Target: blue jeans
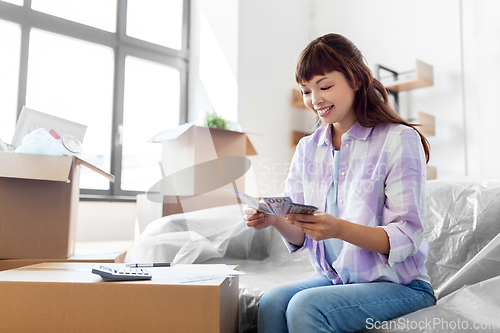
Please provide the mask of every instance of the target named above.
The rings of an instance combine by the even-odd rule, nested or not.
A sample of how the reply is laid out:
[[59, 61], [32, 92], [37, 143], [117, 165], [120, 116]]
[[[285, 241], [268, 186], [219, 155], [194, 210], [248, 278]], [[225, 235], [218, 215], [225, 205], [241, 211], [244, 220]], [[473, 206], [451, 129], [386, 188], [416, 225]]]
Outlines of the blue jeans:
[[393, 319], [429, 306], [435, 305], [436, 301], [431, 286], [427, 283], [420, 280], [414, 280], [406, 285], [389, 282], [378, 282], [336, 285], [322, 275], [311, 279], [276, 287], [266, 291], [260, 300], [258, 318], [258, 333], [301, 332], [352, 332], [365, 329], [377, 321], [383, 321]]

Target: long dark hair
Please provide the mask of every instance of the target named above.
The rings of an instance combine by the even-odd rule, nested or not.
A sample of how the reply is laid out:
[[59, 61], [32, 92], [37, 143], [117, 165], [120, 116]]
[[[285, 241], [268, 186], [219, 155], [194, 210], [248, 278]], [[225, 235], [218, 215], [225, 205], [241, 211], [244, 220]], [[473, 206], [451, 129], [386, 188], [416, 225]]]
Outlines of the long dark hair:
[[409, 123], [396, 113], [388, 103], [388, 95], [384, 86], [375, 78], [366, 64], [362, 53], [350, 40], [339, 34], [330, 33], [316, 39], [309, 44], [300, 54], [296, 64], [295, 79], [298, 84], [307, 82], [316, 76], [321, 76], [336, 71], [343, 73], [351, 86], [355, 83], [358, 87], [354, 103], [355, 114], [359, 124], [364, 127], [372, 127], [384, 123], [397, 123], [411, 127], [419, 133], [426, 157], [428, 163], [430, 156], [430, 146], [428, 140], [417, 129], [418, 124]]

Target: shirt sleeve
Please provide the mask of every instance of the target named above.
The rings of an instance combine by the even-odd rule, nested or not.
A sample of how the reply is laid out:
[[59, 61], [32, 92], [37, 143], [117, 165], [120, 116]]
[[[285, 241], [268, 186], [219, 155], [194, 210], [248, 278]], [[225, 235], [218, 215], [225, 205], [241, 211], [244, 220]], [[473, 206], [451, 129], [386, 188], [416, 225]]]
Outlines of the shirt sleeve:
[[286, 239], [282, 237], [285, 244], [285, 245], [290, 253], [293, 253], [301, 251], [309, 248], [309, 243], [313, 241], [312, 240], [306, 233], [306, 237], [303, 245], [300, 247], [287, 241]]
[[386, 265], [390, 266], [403, 261], [417, 253], [423, 239], [423, 221], [425, 205], [425, 192], [426, 166], [423, 148], [419, 134], [413, 128], [403, 129], [393, 143], [388, 160], [385, 190], [385, 202], [382, 213], [382, 227], [389, 237], [390, 249], [389, 255], [379, 254]]

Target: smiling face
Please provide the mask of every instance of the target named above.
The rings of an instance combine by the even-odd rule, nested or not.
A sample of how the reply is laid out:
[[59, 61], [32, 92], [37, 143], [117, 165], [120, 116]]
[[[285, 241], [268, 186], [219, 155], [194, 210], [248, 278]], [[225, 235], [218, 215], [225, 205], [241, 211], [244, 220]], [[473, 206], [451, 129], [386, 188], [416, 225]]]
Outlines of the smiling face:
[[354, 110], [354, 102], [357, 89], [352, 87], [344, 74], [338, 71], [334, 71], [324, 75], [314, 76], [310, 81], [298, 84], [301, 90], [303, 95], [304, 104], [321, 118], [324, 123], [331, 124], [335, 124], [333, 126], [348, 130], [356, 122], [356, 118]]

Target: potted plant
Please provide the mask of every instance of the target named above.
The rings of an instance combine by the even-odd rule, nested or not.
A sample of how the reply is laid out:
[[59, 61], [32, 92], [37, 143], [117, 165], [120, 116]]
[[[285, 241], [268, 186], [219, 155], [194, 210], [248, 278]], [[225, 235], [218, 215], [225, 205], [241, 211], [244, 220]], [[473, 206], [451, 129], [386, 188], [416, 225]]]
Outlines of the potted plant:
[[228, 124], [227, 120], [226, 120], [220, 116], [214, 111], [211, 113], [207, 113], [204, 119], [204, 125], [210, 127], [214, 127], [222, 129], [228, 129]]

